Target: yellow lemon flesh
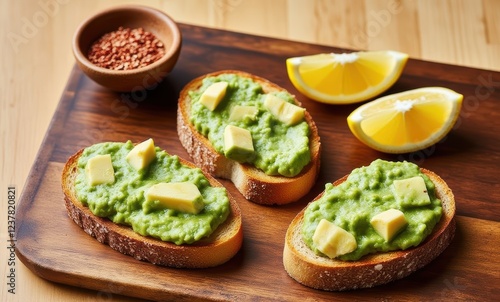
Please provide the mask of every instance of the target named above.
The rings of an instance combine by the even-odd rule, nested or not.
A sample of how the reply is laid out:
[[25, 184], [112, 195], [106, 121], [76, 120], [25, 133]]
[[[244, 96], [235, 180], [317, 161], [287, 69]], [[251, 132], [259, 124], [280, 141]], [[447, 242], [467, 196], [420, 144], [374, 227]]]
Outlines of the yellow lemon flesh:
[[438, 142], [451, 130], [459, 115], [462, 103], [463, 96], [449, 89], [440, 87], [426, 87], [385, 96], [365, 104], [354, 110], [347, 118], [348, 125], [353, 134], [362, 142], [372, 148], [383, 152], [400, 154], [424, 149]]
[[290, 58], [286, 62], [289, 78], [296, 89], [309, 98], [321, 102], [331, 104], [347, 104], [365, 101], [382, 93], [394, 84], [400, 76], [408, 59], [408, 54], [394, 51], [369, 51], [367, 52], [358, 52], [337, 54], [333, 53]]

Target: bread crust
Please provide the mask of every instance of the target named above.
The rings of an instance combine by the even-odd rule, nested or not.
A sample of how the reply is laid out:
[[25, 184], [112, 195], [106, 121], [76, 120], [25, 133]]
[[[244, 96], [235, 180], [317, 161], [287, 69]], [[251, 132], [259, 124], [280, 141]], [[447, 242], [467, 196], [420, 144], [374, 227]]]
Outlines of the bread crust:
[[[78, 170], [78, 160], [82, 153], [83, 149], [70, 157], [63, 168], [62, 179], [62, 186], [66, 209], [70, 218], [87, 233], [99, 241], [124, 254], [129, 255], [139, 260], [146, 261], [159, 265], [180, 268], [205, 268], [220, 265], [232, 258], [239, 250], [242, 244], [243, 238], [241, 212], [234, 198], [228, 193], [231, 211], [226, 221], [217, 228], [215, 232], [208, 237], [192, 244], [178, 245], [150, 237], [143, 236], [133, 231], [130, 227], [116, 224], [106, 218], [102, 218], [95, 215], [77, 199], [74, 185]], [[204, 173], [212, 186], [223, 187], [220, 183], [211, 176]], [[180, 158], [181, 163], [190, 167], [196, 167], [191, 163]]]
[[[303, 242], [301, 232], [305, 208], [292, 220], [286, 234], [283, 256], [283, 263], [286, 271], [294, 279], [305, 286], [328, 291], [340, 291], [371, 287], [391, 282], [407, 276], [426, 265], [443, 252], [453, 239], [455, 232], [455, 202], [453, 193], [446, 183], [436, 174], [426, 169], [421, 169], [435, 184], [437, 197], [442, 200], [443, 215], [431, 234], [419, 246], [409, 249], [368, 255], [356, 261], [341, 261], [318, 256]], [[347, 180], [347, 175], [332, 184], [337, 185]], [[313, 200], [316, 200], [321, 197], [322, 193]]]
[[[282, 205], [296, 201], [310, 191], [318, 176], [320, 164], [320, 153], [321, 145], [317, 127], [309, 113], [305, 111], [305, 119], [310, 128], [310, 139], [311, 161], [296, 177], [272, 176], [268, 175], [252, 165], [239, 163], [220, 154], [215, 150], [209, 140], [199, 133], [190, 122], [190, 114], [191, 100], [188, 92], [200, 89], [203, 78], [225, 74], [235, 74], [239, 76], [248, 78], [261, 85], [265, 93], [286, 90], [263, 78], [237, 70], [223, 70], [195, 78], [184, 87], [180, 93], [178, 105], [177, 120], [177, 130], [180, 141], [196, 165], [213, 176], [231, 180], [235, 186], [246, 199], [259, 204], [268, 205]], [[295, 99], [295, 104], [301, 106], [300, 102]]]

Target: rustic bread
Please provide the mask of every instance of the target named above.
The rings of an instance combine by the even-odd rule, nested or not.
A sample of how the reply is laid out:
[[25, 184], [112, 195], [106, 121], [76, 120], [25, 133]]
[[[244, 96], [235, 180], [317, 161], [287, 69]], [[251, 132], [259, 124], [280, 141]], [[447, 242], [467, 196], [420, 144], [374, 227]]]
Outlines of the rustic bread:
[[[292, 221], [287, 231], [283, 256], [283, 261], [285, 269], [292, 278], [304, 285], [321, 290], [336, 291], [348, 290], [360, 288], [367, 288], [387, 283], [404, 277], [423, 267], [439, 255], [450, 243], [454, 236], [455, 230], [455, 202], [453, 193], [448, 186], [438, 175], [425, 169], [421, 169], [435, 184], [437, 198], [441, 199], [443, 210], [443, 215], [431, 234], [419, 246], [410, 249], [367, 255], [356, 261], [345, 261], [335, 260], [317, 255], [303, 242], [301, 232], [305, 209], [300, 212]], [[347, 175], [332, 184], [337, 185], [345, 181]], [[319, 198], [321, 194], [315, 200]]]
[[[310, 141], [311, 161], [296, 177], [271, 176], [249, 164], [243, 164], [227, 158], [215, 150], [209, 140], [199, 133], [190, 122], [190, 115], [191, 99], [188, 92], [198, 90], [202, 84], [202, 80], [207, 77], [230, 73], [249, 78], [261, 85], [265, 93], [276, 91], [284, 91], [284, 89], [273, 83], [260, 77], [240, 71], [230, 70], [224, 70], [205, 75], [194, 79], [185, 86], [180, 93], [178, 105], [177, 120], [177, 128], [179, 139], [196, 165], [214, 176], [231, 180], [246, 199], [259, 204], [270, 205], [281, 205], [296, 201], [310, 190], [317, 178], [320, 164], [320, 140], [317, 128], [310, 114], [306, 111], [305, 118], [310, 128]], [[295, 100], [296, 105], [302, 106], [299, 101]]]
[[[210, 237], [192, 244], [177, 245], [173, 243], [163, 241], [150, 237], [143, 236], [133, 231], [131, 227], [115, 224], [109, 219], [96, 216], [77, 199], [74, 187], [75, 181], [78, 171], [78, 160], [82, 153], [83, 149], [69, 158], [63, 169], [62, 178], [62, 187], [65, 198], [65, 204], [69, 217], [87, 233], [99, 241], [124, 254], [132, 256], [139, 260], [144, 260], [159, 265], [180, 268], [203, 268], [217, 266], [229, 260], [239, 251], [243, 239], [241, 213], [239, 207], [233, 197], [229, 195], [231, 212], [225, 222], [219, 226]], [[222, 186], [219, 182], [209, 175], [205, 174], [212, 186]], [[196, 167], [187, 161], [180, 159], [182, 164], [191, 167]]]

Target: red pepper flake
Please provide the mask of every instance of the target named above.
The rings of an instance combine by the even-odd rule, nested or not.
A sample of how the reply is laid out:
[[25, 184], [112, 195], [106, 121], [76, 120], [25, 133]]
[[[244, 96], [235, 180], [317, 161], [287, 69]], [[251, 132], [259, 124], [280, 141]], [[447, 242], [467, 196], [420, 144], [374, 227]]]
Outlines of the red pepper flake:
[[149, 65], [160, 59], [165, 53], [165, 49], [164, 45], [156, 36], [142, 28], [134, 29], [119, 27], [118, 30], [105, 34], [98, 40], [92, 44], [88, 53], [88, 59], [94, 64], [100, 67], [115, 70], [127, 70], [139, 68]]

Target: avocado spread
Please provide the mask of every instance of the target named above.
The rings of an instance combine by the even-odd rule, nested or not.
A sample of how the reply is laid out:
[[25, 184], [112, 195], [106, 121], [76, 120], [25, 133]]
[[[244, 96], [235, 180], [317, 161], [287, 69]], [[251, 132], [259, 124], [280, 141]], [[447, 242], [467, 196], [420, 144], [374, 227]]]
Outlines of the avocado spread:
[[[222, 74], [215, 77], [208, 77], [204, 79], [201, 88], [197, 91], [190, 91], [190, 97], [193, 101], [190, 114], [190, 121], [200, 133], [208, 139], [219, 154], [224, 154], [224, 129], [228, 124], [249, 130], [253, 139], [254, 155], [237, 161], [252, 164], [269, 175], [280, 175], [288, 177], [297, 176], [310, 161], [311, 157], [309, 146], [309, 126], [305, 120], [293, 125], [288, 125], [275, 118], [269, 111], [264, 108], [264, 99], [266, 95], [260, 85], [250, 79], [231, 74]], [[198, 101], [203, 92], [214, 83], [224, 81], [228, 83], [227, 89], [224, 97], [213, 112]], [[236, 105], [254, 107], [258, 109], [257, 114], [252, 114], [238, 120], [230, 120], [231, 109]], [[294, 103], [293, 98], [290, 94], [284, 91], [271, 93], [289, 103]]]
[[[108, 218], [115, 223], [131, 226], [134, 231], [144, 236], [150, 236], [165, 241], [173, 242], [178, 245], [183, 244], [190, 244], [210, 235], [227, 218], [230, 211], [230, 205], [226, 190], [221, 187], [212, 187], [200, 169], [188, 167], [182, 164], [177, 156], [170, 155], [155, 146], [156, 158], [144, 169], [136, 170], [127, 162], [126, 156], [135, 146], [129, 141], [125, 143], [102, 143], [94, 145], [85, 149], [78, 162], [79, 171], [75, 181], [76, 195], [83, 205], [88, 206], [94, 215]], [[196, 215], [159, 207], [155, 201], [145, 201], [145, 191], [153, 185], [160, 182], [191, 182], [197, 186], [202, 196], [204, 204], [203, 210]], [[85, 170], [88, 160], [98, 155], [107, 155], [111, 155], [115, 178], [115, 182], [90, 186], [86, 177]]]
[[[303, 239], [307, 246], [319, 255], [323, 255], [315, 245], [312, 238], [317, 226], [322, 219], [326, 219], [354, 235], [358, 247], [352, 252], [339, 256], [339, 260], [357, 260], [366, 254], [396, 250], [402, 250], [419, 245], [432, 231], [434, 227], [440, 220], [442, 213], [441, 201], [436, 197], [434, 184], [426, 175], [422, 173], [417, 165], [407, 162], [390, 162], [377, 159], [368, 166], [354, 169], [345, 182], [335, 186], [327, 184], [323, 195], [315, 201], [309, 204], [304, 214], [302, 233]], [[393, 193], [392, 185], [395, 180], [407, 179], [418, 175], [423, 178], [431, 203], [425, 204], [406, 202], [398, 202]], [[396, 209], [404, 212], [408, 225], [391, 240], [387, 241], [379, 235], [370, 223], [371, 217], [390, 209]]]

